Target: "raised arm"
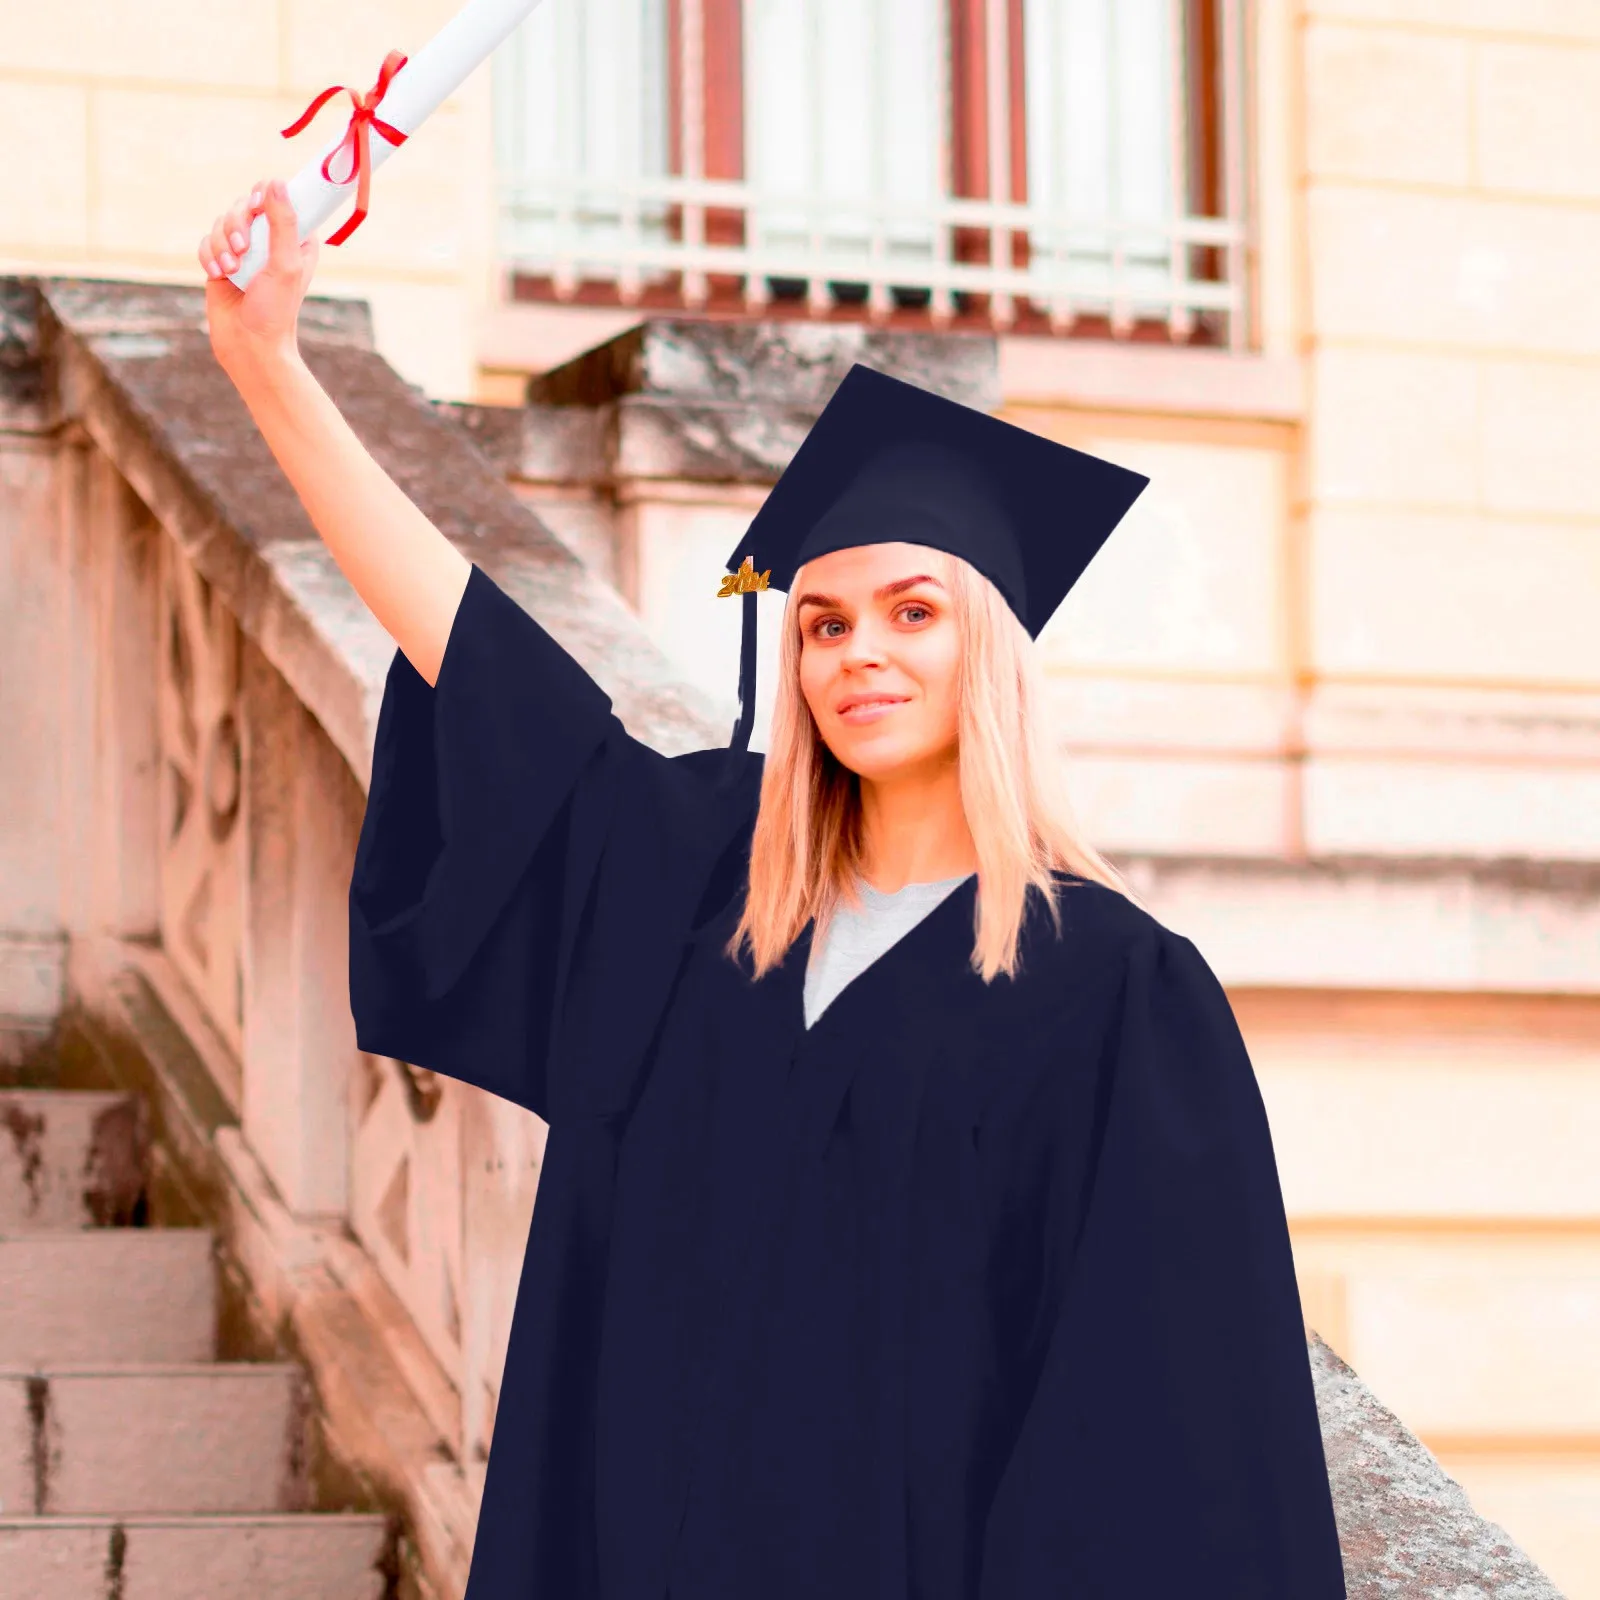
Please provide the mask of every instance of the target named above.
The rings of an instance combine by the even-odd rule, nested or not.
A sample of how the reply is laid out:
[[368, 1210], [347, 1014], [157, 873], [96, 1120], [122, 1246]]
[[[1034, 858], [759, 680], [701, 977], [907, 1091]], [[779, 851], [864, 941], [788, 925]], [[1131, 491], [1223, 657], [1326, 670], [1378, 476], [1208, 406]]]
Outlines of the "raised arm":
[[[298, 310], [315, 269], [319, 246], [315, 237], [300, 244], [289, 200], [264, 182], [217, 219], [198, 252], [207, 272], [206, 305], [212, 348], [340, 569], [427, 684], [435, 685], [455, 615], [466, 587], [470, 565], [372, 457], [299, 354], [296, 332]], [[270, 224], [270, 260], [243, 294], [224, 276], [238, 267], [233, 237], [246, 238], [253, 216], [264, 209]]]
[[[470, 1082], [543, 1116], [611, 1113], [629, 1104], [643, 1054], [698, 912], [734, 892], [761, 759], [746, 752], [746, 783], [729, 793], [713, 787], [722, 751], [667, 757], [628, 733], [600, 685], [534, 618], [451, 545], [371, 457], [298, 354], [295, 319], [317, 255], [314, 239], [301, 246], [288, 202], [264, 185], [222, 216], [201, 245], [212, 346], [342, 571], [399, 647], [388, 672], [375, 736], [370, 790], [352, 870], [349, 900], [350, 996], [358, 1046]], [[242, 295], [224, 276], [238, 265], [231, 243], [263, 206], [270, 218], [270, 261]]]

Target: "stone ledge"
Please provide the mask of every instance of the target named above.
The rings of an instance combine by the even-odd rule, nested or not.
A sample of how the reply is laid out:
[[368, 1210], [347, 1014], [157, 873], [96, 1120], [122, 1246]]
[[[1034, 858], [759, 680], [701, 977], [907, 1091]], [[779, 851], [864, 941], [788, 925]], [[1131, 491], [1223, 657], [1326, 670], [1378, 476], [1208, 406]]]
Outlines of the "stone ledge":
[[614, 482], [649, 480], [774, 485], [819, 414], [815, 407], [771, 401], [720, 403], [628, 396], [612, 403], [612, 454], [610, 470]]
[[1432, 884], [1463, 879], [1481, 888], [1503, 892], [1537, 894], [1584, 907], [1600, 905], [1600, 861], [1522, 857], [1472, 858], [1448, 855], [1328, 853], [1298, 860], [1276, 857], [1212, 856], [1189, 852], [1162, 855], [1131, 851], [1129, 858], [1148, 863], [1151, 870], [1163, 872], [1215, 871], [1250, 875], [1259, 878], [1291, 878], [1303, 885], [1314, 883], [1347, 884], [1379, 877], [1399, 883]]
[[531, 403], [516, 407], [438, 400], [431, 402], [437, 415], [468, 437], [491, 470], [507, 480], [588, 486], [604, 482], [609, 475], [609, 453], [606, 436], [609, 417], [604, 409]]
[[1166, 925], [1194, 940], [1225, 985], [1398, 991], [1600, 994], [1600, 862], [1340, 855], [1304, 859], [1112, 853], [1136, 894]]
[[1273, 357], [1209, 349], [1002, 335], [998, 348], [998, 378], [1006, 406], [1060, 407], [1292, 424], [1303, 422], [1306, 414], [1306, 364], [1299, 357]]
[[[208, 336], [204, 287], [128, 280], [63, 277], [1, 280], [27, 284], [44, 291], [58, 320], [69, 323], [80, 336], [102, 333], [128, 336], [141, 333], [157, 335], [181, 328]], [[371, 351], [374, 347], [373, 324], [368, 301], [346, 297], [307, 295], [302, 304], [298, 321], [300, 337], [319, 343], [335, 343]]]
[[928, 333], [875, 329], [856, 324], [674, 318], [651, 318], [566, 364], [529, 380], [528, 400], [552, 404], [598, 406], [628, 396], [646, 396], [678, 403], [775, 403], [819, 411], [853, 364], [861, 362], [987, 412], [1001, 404], [995, 341], [987, 335]]
[[[791, 321], [745, 322], [663, 318], [647, 320], [552, 372], [530, 379], [526, 408], [454, 407], [449, 415], [459, 428], [493, 441], [484, 453], [500, 470], [530, 482], [618, 485], [640, 480], [768, 485], [776, 481], [837, 385], [857, 361], [988, 412], [1000, 405], [994, 339], [976, 335], [939, 335]], [[497, 411], [522, 417], [518, 423], [485, 414]]]
[[1385, 684], [1327, 680], [1313, 683], [1304, 698], [1302, 739], [1313, 754], [1350, 753], [1361, 755], [1395, 754], [1409, 759], [1460, 756], [1534, 762], [1548, 760], [1580, 766], [1600, 764], [1600, 693], [1441, 684]]
[[757, 485], [766, 488], [775, 483], [817, 416], [819, 408], [768, 401], [736, 402], [684, 401], [658, 396], [627, 395], [593, 406], [533, 402], [518, 408], [443, 401], [434, 402], [436, 413], [471, 440], [489, 467], [510, 481], [617, 491], [632, 482]]
[[[41, 292], [48, 283], [58, 319], [70, 322], [80, 336], [103, 333], [110, 339], [108, 348], [125, 354], [160, 353], [149, 341], [177, 329], [201, 336], [210, 354], [203, 289], [126, 280], [0, 276], [0, 431], [38, 432], [56, 424], [47, 383], [46, 341], [49, 327], [41, 325]], [[302, 338], [318, 343], [347, 345], [372, 350], [373, 324], [367, 301], [325, 296], [308, 296], [302, 304], [299, 321]]]

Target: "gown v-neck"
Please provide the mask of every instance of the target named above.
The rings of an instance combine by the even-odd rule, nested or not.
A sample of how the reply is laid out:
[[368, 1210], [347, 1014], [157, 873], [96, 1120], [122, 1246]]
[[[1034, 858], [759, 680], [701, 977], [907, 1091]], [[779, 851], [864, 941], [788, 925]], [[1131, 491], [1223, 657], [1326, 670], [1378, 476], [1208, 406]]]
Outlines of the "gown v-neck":
[[937, 880], [908, 882], [895, 892], [880, 891], [859, 875], [856, 880], [860, 906], [838, 905], [821, 946], [813, 940], [805, 965], [803, 992], [808, 1027], [813, 1026], [853, 978], [866, 970], [939, 907], [972, 872]]

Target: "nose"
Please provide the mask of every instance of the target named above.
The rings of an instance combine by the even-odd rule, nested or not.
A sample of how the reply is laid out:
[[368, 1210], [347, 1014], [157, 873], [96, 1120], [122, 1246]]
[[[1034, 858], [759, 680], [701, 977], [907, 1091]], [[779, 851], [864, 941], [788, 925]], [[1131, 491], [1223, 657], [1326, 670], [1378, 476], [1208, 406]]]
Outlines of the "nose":
[[857, 620], [844, 646], [843, 661], [845, 665], [856, 667], [882, 663], [885, 655], [884, 643], [876, 619], [864, 617]]

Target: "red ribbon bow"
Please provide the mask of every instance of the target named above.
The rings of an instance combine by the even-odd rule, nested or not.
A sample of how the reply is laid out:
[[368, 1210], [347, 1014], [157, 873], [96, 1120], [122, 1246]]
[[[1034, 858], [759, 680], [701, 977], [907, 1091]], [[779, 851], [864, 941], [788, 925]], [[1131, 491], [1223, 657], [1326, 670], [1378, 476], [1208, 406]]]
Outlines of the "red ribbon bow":
[[[328, 99], [341, 92], [348, 93], [356, 106], [343, 138], [321, 164], [322, 175], [329, 183], [344, 184], [359, 178], [356, 205], [350, 217], [325, 243], [338, 246], [354, 232], [367, 215], [371, 173], [369, 127], [397, 147], [407, 139], [407, 134], [378, 118], [374, 113], [394, 76], [406, 62], [407, 57], [396, 49], [386, 55], [374, 88], [363, 96], [342, 85], [333, 86], [320, 93], [296, 122], [280, 132], [284, 138], [293, 137], [305, 128]], [[329, 163], [348, 145], [352, 146], [352, 172], [344, 179], [333, 178]]]

